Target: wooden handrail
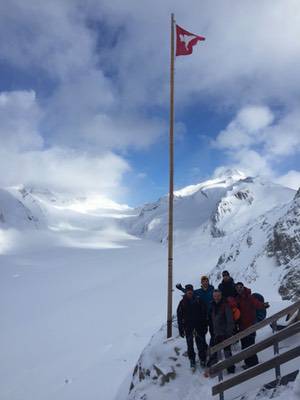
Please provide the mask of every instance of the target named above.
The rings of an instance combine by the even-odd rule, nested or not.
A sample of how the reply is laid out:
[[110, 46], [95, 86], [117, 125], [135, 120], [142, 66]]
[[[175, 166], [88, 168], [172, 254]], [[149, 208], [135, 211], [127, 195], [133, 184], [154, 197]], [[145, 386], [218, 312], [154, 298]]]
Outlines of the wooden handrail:
[[210, 376], [215, 376], [216, 374], [232, 365], [245, 359], [256, 353], [261, 351], [279, 342], [300, 332], [300, 321], [299, 321], [287, 327], [273, 335], [270, 336], [260, 342], [249, 347], [236, 354], [231, 357], [220, 362], [214, 365], [209, 368]]
[[212, 394], [214, 395], [222, 393], [226, 390], [237, 385], [257, 376], [269, 370], [300, 356], [300, 345], [286, 352], [278, 355], [267, 361], [249, 369], [237, 375], [232, 378], [222, 382], [216, 385], [212, 388]]
[[236, 342], [241, 339], [258, 330], [277, 321], [280, 318], [300, 308], [300, 300], [280, 311], [276, 313], [272, 316], [265, 319], [259, 322], [240, 332], [233, 336], [214, 346], [209, 349], [210, 356], [211, 355]]

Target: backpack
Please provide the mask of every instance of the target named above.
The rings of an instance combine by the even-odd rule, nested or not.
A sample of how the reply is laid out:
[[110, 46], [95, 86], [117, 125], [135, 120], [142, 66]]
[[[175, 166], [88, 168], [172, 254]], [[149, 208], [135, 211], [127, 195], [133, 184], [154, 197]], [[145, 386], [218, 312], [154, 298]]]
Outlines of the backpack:
[[240, 318], [240, 311], [234, 298], [232, 297], [228, 297], [227, 300], [227, 302], [231, 308], [234, 322], [237, 322]]
[[[256, 312], [256, 323], [261, 321], [265, 319], [267, 314], [267, 313], [266, 309], [257, 309]], [[264, 298], [261, 294], [257, 293], [253, 293], [252, 295], [258, 300], [263, 303], [265, 302]]]

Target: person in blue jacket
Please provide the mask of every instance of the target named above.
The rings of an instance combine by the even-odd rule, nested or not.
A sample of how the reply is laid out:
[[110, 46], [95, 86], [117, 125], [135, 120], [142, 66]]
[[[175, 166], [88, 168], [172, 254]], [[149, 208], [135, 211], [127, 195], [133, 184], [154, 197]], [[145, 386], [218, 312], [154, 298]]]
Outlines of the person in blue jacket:
[[[211, 321], [211, 309], [213, 298], [214, 286], [209, 283], [209, 279], [206, 275], [202, 275], [204, 276], [201, 276], [201, 287], [198, 289], [194, 290], [194, 295], [198, 297], [206, 304], [208, 313], [208, 324], [210, 336], [210, 345], [212, 345], [214, 335], [213, 330], [213, 325]], [[185, 289], [181, 284], [181, 283], [176, 284], [176, 288], [184, 293], [185, 293]]]

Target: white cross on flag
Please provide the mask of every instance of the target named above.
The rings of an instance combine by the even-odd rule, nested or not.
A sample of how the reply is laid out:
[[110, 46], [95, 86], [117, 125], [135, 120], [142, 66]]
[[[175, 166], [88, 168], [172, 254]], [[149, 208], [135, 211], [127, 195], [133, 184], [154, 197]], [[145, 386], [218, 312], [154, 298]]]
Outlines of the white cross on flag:
[[189, 32], [177, 25], [176, 26], [176, 56], [192, 54], [193, 50], [193, 46], [194, 46], [199, 42], [197, 41], [201, 41], [205, 40], [205, 37], [193, 34]]

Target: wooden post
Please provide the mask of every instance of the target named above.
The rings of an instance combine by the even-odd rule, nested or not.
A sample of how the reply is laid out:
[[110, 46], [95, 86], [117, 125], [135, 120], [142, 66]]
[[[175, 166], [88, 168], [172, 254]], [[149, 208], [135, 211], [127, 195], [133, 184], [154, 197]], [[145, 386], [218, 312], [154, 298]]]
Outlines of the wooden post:
[[[276, 365], [275, 368], [275, 376], [278, 383], [279, 384], [281, 377], [281, 370], [280, 365]], [[279, 354], [279, 345], [278, 341], [274, 343], [273, 347], [275, 356]], [[276, 325], [277, 321], [274, 321], [271, 325], [272, 327], [273, 333], [273, 335], [275, 331], [276, 333]]]
[[172, 337], [172, 302], [173, 280], [173, 211], [174, 189], [174, 73], [175, 51], [175, 38], [174, 34], [175, 24], [174, 14], [172, 12], [171, 17], [171, 46], [170, 69], [170, 112], [169, 149], [169, 207], [168, 230], [168, 290], [167, 313], [167, 338]]
[[259, 364], [240, 373], [212, 387], [212, 395], [216, 395], [244, 382], [248, 381], [248, 380], [253, 378], [272, 369], [277, 365], [281, 365], [290, 361], [300, 356], [300, 345], [276, 356], [269, 360]]
[[[221, 382], [223, 381], [223, 374], [222, 370], [220, 370], [218, 376], [218, 381]], [[217, 358], [218, 362], [221, 361], [222, 357], [222, 354], [220, 349], [217, 353]], [[221, 391], [219, 394], [219, 398], [220, 400], [224, 400], [224, 392]]]

